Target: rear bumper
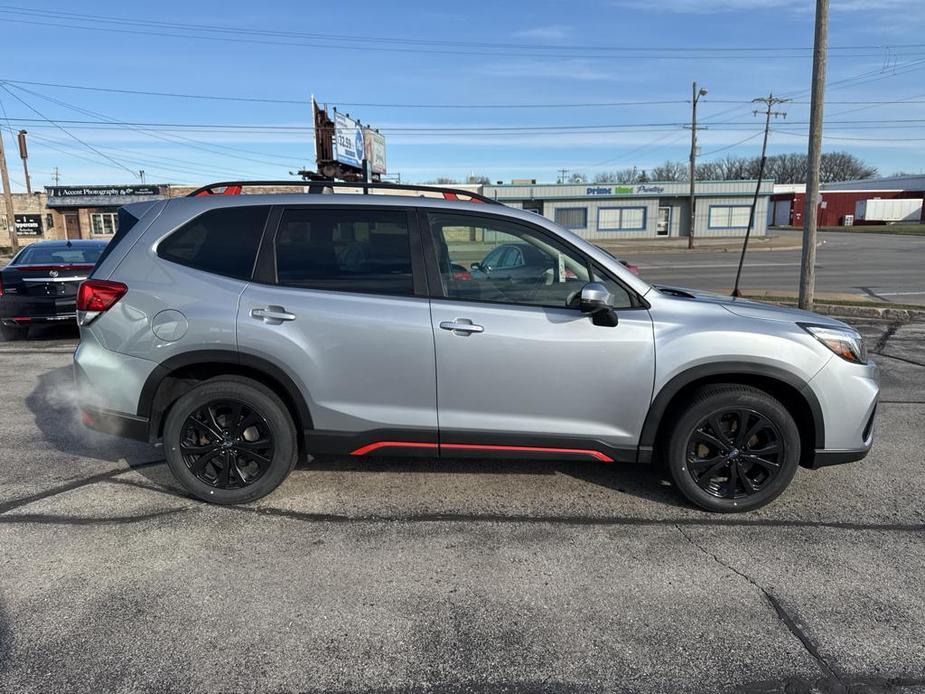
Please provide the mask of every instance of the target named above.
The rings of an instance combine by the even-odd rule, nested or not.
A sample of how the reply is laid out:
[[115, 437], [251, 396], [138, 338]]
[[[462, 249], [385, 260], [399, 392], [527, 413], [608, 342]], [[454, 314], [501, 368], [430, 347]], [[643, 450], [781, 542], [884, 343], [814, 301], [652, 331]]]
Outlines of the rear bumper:
[[145, 442], [148, 442], [148, 419], [141, 417], [114, 412], [86, 405], [80, 405], [82, 423], [88, 428], [105, 433], [113, 435]]
[[39, 297], [20, 295], [4, 294], [0, 300], [0, 320], [3, 324], [25, 327], [31, 324], [49, 322], [58, 322], [72, 320], [76, 321], [76, 297], [72, 296], [62, 297]]

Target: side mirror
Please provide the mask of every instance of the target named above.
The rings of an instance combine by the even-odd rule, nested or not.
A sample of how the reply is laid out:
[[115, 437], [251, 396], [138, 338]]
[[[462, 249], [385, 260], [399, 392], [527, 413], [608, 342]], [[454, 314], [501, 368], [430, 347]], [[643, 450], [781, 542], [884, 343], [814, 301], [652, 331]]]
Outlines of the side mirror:
[[481, 271], [482, 269], [481, 263], [477, 262], [475, 262], [470, 265], [470, 269], [473, 270], [477, 271]]
[[608, 327], [616, 327], [618, 320], [617, 315], [613, 309], [613, 298], [608, 289], [602, 284], [598, 282], [589, 282], [582, 287], [579, 297], [579, 307], [582, 312], [591, 316], [593, 324]]
[[583, 286], [580, 293], [579, 302], [580, 310], [584, 313], [593, 314], [612, 309], [612, 297], [609, 291], [603, 284], [596, 282], [589, 282]]

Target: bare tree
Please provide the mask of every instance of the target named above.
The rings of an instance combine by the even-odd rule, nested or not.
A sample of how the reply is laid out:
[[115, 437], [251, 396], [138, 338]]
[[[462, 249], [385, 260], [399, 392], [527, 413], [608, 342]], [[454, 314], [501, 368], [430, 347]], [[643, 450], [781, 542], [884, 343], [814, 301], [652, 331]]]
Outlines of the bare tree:
[[[739, 157], [728, 155], [724, 158], [698, 163], [697, 176], [699, 180], [755, 180], [759, 175], [760, 157]], [[820, 174], [822, 182], [829, 182], [870, 178], [877, 175], [877, 168], [867, 164], [852, 154], [845, 152], [832, 152], [823, 154]], [[780, 183], [805, 184], [808, 169], [806, 153], [791, 153], [770, 156], [767, 160], [764, 177]], [[687, 179], [685, 162], [669, 162], [652, 169], [653, 180], [682, 181]]]
[[607, 172], [602, 172], [594, 176], [594, 183], [637, 183], [638, 175], [636, 167]]
[[877, 168], [866, 164], [854, 155], [846, 152], [830, 152], [822, 154], [820, 173], [820, 182], [829, 182], [871, 178], [877, 175]]
[[466, 178], [466, 183], [471, 184], [479, 184], [483, 185], [490, 184], [492, 180], [488, 177], [483, 175], [471, 175]]
[[568, 176], [566, 183], [575, 184], [580, 184], [588, 182], [588, 178], [586, 174], [582, 172], [575, 172]]
[[668, 182], [673, 181], [688, 181], [688, 164], [681, 162], [666, 161], [664, 164], [654, 167], [651, 171], [651, 180]]

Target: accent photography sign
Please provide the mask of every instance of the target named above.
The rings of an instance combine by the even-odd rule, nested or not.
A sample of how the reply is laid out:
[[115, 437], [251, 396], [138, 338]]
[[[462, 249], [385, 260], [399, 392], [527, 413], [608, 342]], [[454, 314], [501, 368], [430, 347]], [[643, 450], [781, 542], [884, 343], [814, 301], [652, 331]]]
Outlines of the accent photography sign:
[[123, 186], [59, 186], [47, 187], [46, 191], [49, 197], [61, 198], [98, 196], [113, 197], [136, 196], [155, 196], [161, 194], [159, 186], [143, 185], [125, 185]]

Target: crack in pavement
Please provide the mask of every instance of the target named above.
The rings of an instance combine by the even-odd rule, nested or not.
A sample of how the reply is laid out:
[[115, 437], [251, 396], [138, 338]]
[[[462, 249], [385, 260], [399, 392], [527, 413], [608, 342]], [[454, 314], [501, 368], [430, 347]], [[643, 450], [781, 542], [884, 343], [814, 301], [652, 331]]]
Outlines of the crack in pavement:
[[904, 323], [903, 321], [896, 321], [891, 323], [880, 337], [877, 342], [871, 350], [874, 353], [878, 353], [882, 351], [890, 340]]
[[[581, 526], [608, 526], [653, 527], [682, 525], [692, 527], [737, 527], [818, 528], [854, 531], [896, 532], [925, 532], [925, 523], [896, 523], [892, 524], [858, 523], [839, 521], [808, 521], [780, 519], [718, 519], [708, 518], [664, 519], [623, 516], [598, 517], [512, 514], [444, 513], [387, 516], [374, 514], [356, 515], [300, 511], [275, 507], [262, 507], [239, 505], [229, 505], [220, 507], [227, 510], [312, 523], [436, 523], [473, 522], [507, 524], [543, 524]], [[108, 483], [135, 487], [175, 498], [196, 501], [195, 497], [167, 488], [132, 480], [113, 478]], [[201, 506], [202, 510], [211, 509], [215, 505], [202, 501]]]
[[871, 351], [870, 353], [878, 356], [896, 360], [904, 362], [912, 365], [921, 367], [925, 367], [925, 363], [919, 362], [908, 358], [887, 354], [880, 352], [875, 352]]
[[175, 508], [161, 511], [146, 513], [138, 515], [105, 517], [95, 518], [83, 516], [33, 514], [29, 513], [0, 515], [0, 525], [9, 524], [37, 524], [79, 526], [102, 525], [112, 524], [117, 525], [122, 525], [141, 522], [182, 513], [189, 509]]
[[121, 468], [66, 483], [38, 493], [0, 503], [0, 516], [8, 512], [29, 504], [89, 485], [104, 481], [133, 470], [142, 469], [167, 463], [162, 458], [161, 460], [151, 461], [141, 463], [129, 464], [129, 470]]
[[816, 644], [803, 629], [801, 625], [790, 615], [775, 596], [749, 576], [728, 563], [720, 559], [717, 554], [708, 550], [696, 541], [678, 525], [675, 525], [676, 530], [694, 547], [704, 554], [713, 559], [716, 563], [740, 577], [746, 581], [761, 593], [769, 605], [774, 611], [778, 619], [801, 644], [806, 652], [813, 658], [826, 677], [835, 680], [841, 688], [845, 686], [844, 682], [821, 654]]

